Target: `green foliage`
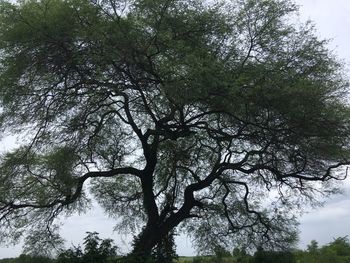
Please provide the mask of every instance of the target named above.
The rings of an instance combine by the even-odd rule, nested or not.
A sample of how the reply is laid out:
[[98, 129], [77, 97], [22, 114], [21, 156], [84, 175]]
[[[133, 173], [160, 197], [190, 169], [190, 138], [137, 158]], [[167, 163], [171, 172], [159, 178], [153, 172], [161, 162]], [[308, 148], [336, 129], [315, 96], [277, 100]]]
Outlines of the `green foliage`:
[[[227, 255], [221, 258], [219, 262], [236, 263], [334, 263], [346, 263], [350, 262], [350, 245], [348, 237], [339, 237], [333, 241], [319, 248], [317, 241], [313, 240], [311, 241], [306, 250], [274, 251], [265, 251], [259, 248], [252, 256], [248, 254], [242, 249], [235, 248], [233, 251], [232, 256]], [[218, 261], [217, 257], [206, 257], [196, 256], [187, 262], [209, 263], [213, 263]], [[180, 262], [186, 262], [187, 258]]]
[[55, 263], [55, 260], [53, 259], [42, 256], [34, 256], [23, 254], [21, 254], [18, 258], [2, 259], [0, 259], [0, 263]]
[[153, 249], [152, 254], [153, 261], [156, 263], [171, 263], [178, 258], [178, 256], [176, 252], [175, 236], [174, 232], [171, 232], [165, 236]]
[[93, 263], [97, 262], [102, 263], [108, 263], [111, 259], [116, 257], [118, 248], [113, 245], [113, 241], [110, 239], [100, 239], [97, 232], [88, 232], [84, 240], [84, 247], [83, 252], [80, 247], [76, 247], [63, 251], [59, 254], [57, 259], [57, 263]]
[[198, 257], [194, 257], [192, 262], [195, 263], [202, 263], [209, 262], [211, 261], [211, 257], [196, 256]]
[[251, 256], [247, 253], [245, 249], [234, 248], [233, 253], [232, 251], [232, 256], [235, 263], [250, 263], [251, 261]]
[[318, 242], [315, 240], [311, 240], [310, 244], [308, 245], [307, 246], [307, 251], [311, 254], [315, 254], [317, 253], [319, 248], [318, 247]]
[[216, 245], [213, 250], [215, 257], [214, 256], [214, 261], [215, 263], [219, 263], [223, 262], [223, 258], [226, 257], [230, 257], [231, 255], [229, 251], [228, 251], [223, 247], [219, 245]]
[[59, 254], [57, 260], [58, 263], [80, 263], [82, 262], [83, 252], [82, 252], [80, 247], [73, 247], [75, 248], [71, 248], [64, 251]]
[[[242, 246], [253, 249], [259, 246], [281, 250], [292, 246], [297, 239], [296, 216], [301, 203], [317, 203], [319, 197], [337, 192], [331, 180], [342, 179], [350, 159], [350, 114], [346, 91], [348, 84], [343, 75], [343, 66], [327, 48], [327, 41], [318, 39], [309, 23], [300, 26], [290, 23], [290, 16], [298, 10], [290, 0], [199, 1], [167, 0], [110, 0], [29, 0], [16, 2], [0, 0], [0, 133], [17, 133], [22, 145], [0, 156], [0, 242], [27, 235], [32, 248], [50, 248], [39, 244], [42, 240], [48, 243], [60, 242], [56, 218], [84, 210], [87, 205], [86, 190], [99, 202], [106, 211], [121, 222], [117, 228], [128, 231], [145, 230], [138, 243], [144, 243], [144, 257], [150, 258], [153, 248], [158, 247], [159, 256], [175, 256], [160, 241], [179, 226], [190, 233], [201, 251], [210, 251], [213, 243], [223, 248]], [[111, 243], [100, 244], [97, 236], [91, 233], [84, 253], [92, 261], [99, 250], [109, 249]], [[338, 253], [327, 249], [326, 254]]]
[[272, 262], [277, 263], [295, 263], [297, 262], [294, 255], [291, 251], [264, 251], [260, 249], [254, 255], [250, 261], [252, 263], [268, 263]]
[[330, 262], [341, 263], [345, 263], [350, 262], [350, 245], [348, 237], [338, 237], [328, 244], [318, 248], [317, 242], [313, 239], [307, 248], [307, 251], [302, 252], [298, 252], [297, 255], [298, 263], [326, 263]]

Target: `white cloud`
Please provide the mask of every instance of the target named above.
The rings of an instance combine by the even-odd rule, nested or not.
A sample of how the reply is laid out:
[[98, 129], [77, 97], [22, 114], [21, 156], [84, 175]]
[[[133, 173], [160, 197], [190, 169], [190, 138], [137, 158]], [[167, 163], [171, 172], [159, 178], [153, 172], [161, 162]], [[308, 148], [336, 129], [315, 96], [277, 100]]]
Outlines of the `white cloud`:
[[313, 210], [301, 217], [300, 234], [300, 247], [305, 248], [308, 243], [313, 239], [317, 240], [321, 244], [325, 244], [331, 242], [333, 238], [347, 236], [345, 235], [350, 235], [350, 188], [347, 188], [343, 196], [338, 195], [326, 202], [324, 206], [320, 208]]
[[300, 7], [301, 20], [306, 21], [304, 20], [310, 19], [315, 23], [318, 34], [321, 38], [332, 39], [330, 47], [341, 58], [345, 59], [349, 64], [350, 60], [350, 49], [348, 48], [350, 37], [350, 1], [346, 0], [335, 0], [331, 1], [327, 0], [297, 0], [296, 2]]

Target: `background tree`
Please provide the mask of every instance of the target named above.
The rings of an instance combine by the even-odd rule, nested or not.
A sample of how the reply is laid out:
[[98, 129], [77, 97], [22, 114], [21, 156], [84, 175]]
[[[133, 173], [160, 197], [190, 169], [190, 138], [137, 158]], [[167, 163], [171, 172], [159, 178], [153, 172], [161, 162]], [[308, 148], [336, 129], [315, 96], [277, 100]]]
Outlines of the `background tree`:
[[15, 239], [26, 233], [45, 233], [49, 237], [41, 240], [58, 240], [55, 231], [59, 216], [83, 211], [89, 202], [88, 190], [110, 216], [121, 218], [119, 230], [141, 230], [131, 255], [145, 259], [169, 232], [178, 227], [191, 233], [200, 249], [207, 250], [212, 243], [226, 247], [240, 245], [283, 248], [296, 240], [295, 216], [301, 203], [317, 201], [318, 196], [335, 192], [331, 179], [343, 179], [349, 159], [349, 109], [346, 99], [347, 84], [343, 77], [342, 66], [326, 48], [327, 42], [317, 39], [310, 24], [298, 26], [290, 22], [296, 8], [291, 2], [279, 0], [202, 1], [192, 0], [93, 0], [31, 0], [12, 3], [2, 0], [0, 7], [0, 69], [1, 129], [3, 133], [17, 133], [21, 140], [20, 146], [2, 155], [0, 165], [0, 240]]
[[67, 250], [61, 251], [57, 258], [57, 263], [93, 263], [97, 262], [102, 263], [106, 263], [114, 261], [117, 255], [117, 250], [118, 250], [117, 246], [113, 245], [113, 241], [110, 239], [100, 239], [97, 232], [88, 232], [84, 240], [84, 247], [83, 251], [79, 246], [71, 248]]
[[307, 246], [307, 251], [311, 254], [317, 254], [319, 249], [318, 244], [319, 243], [315, 240], [311, 240], [310, 244], [308, 245]]
[[83, 252], [82, 251], [80, 247], [73, 247], [75, 248], [70, 248], [60, 253], [59, 254], [57, 258], [57, 263], [82, 263]]
[[346, 237], [339, 237], [335, 239], [334, 240], [334, 241], [324, 246], [320, 249], [319, 258], [318, 262], [323, 263], [329, 262], [342, 263], [350, 262], [350, 246], [349, 239]]
[[296, 258], [297, 258], [297, 262], [304, 263], [326, 263], [330, 262], [341, 263], [345, 263], [350, 261], [350, 245], [349, 241], [347, 237], [338, 237], [332, 242], [321, 247], [318, 247], [316, 240], [312, 240], [306, 251], [299, 251], [294, 253]]

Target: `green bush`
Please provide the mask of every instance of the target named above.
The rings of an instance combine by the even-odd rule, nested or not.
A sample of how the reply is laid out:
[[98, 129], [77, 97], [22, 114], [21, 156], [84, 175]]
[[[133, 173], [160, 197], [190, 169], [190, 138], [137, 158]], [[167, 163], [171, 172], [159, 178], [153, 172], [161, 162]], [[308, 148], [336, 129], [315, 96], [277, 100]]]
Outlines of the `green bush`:
[[111, 258], [115, 258], [117, 255], [117, 247], [113, 245], [113, 241], [110, 239], [100, 239], [97, 232], [87, 232], [87, 235], [84, 239], [84, 251], [79, 246], [71, 248], [60, 253], [57, 259], [57, 263], [107, 263], [111, 262]]

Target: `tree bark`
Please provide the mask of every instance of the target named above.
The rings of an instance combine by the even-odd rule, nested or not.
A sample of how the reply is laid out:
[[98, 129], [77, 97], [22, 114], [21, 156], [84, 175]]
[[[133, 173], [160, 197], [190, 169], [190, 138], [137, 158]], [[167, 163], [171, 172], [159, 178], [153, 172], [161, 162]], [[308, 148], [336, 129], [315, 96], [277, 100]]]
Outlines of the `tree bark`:
[[139, 235], [134, 238], [133, 245], [133, 249], [131, 253], [127, 256], [125, 263], [142, 263], [151, 262], [151, 256], [152, 250], [156, 245], [162, 238], [162, 234], [157, 225], [153, 225], [147, 224], [145, 228], [143, 229]]

